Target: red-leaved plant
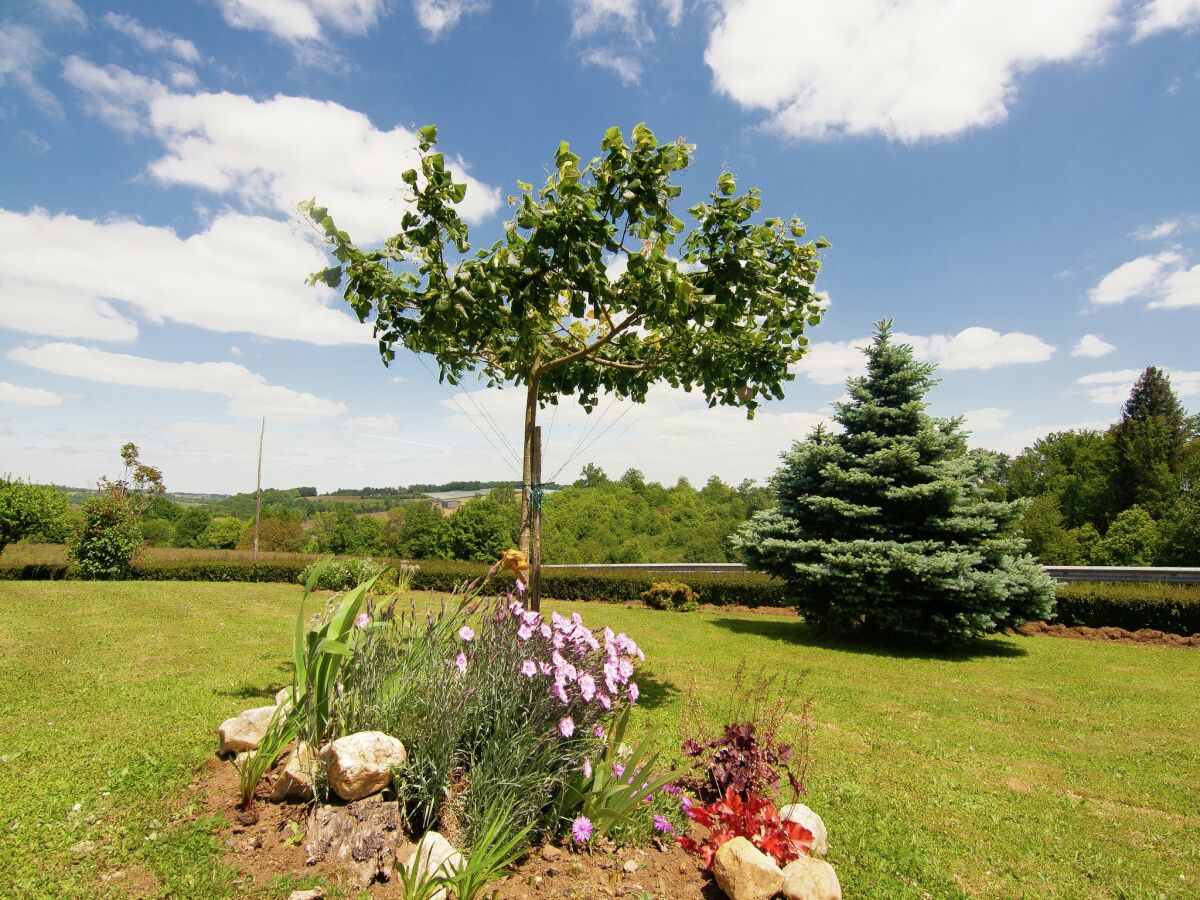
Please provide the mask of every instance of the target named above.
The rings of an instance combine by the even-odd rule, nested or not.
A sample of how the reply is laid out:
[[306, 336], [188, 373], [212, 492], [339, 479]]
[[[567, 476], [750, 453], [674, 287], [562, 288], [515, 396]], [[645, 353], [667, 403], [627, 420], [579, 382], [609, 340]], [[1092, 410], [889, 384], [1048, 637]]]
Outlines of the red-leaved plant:
[[759, 795], [751, 793], [743, 798], [731, 788], [727, 788], [724, 797], [705, 806], [690, 806], [687, 811], [689, 818], [709, 830], [705, 838], [699, 841], [690, 837], [679, 837], [679, 843], [684, 850], [701, 858], [706, 870], [710, 870], [717, 851], [723, 844], [738, 836], [747, 838], [757, 848], [770, 856], [781, 866], [809, 852], [814, 840], [812, 832], [798, 823], [782, 819], [772, 803]]

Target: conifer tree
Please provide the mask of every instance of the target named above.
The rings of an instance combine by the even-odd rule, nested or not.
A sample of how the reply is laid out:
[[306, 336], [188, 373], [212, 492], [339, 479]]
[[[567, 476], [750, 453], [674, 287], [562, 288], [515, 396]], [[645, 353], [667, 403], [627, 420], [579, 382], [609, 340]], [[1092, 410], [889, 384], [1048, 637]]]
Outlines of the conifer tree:
[[1178, 474], [1182, 467], [1188, 431], [1187, 413], [1172, 389], [1169, 378], [1162, 370], [1152, 366], [1145, 369], [1134, 384], [1119, 421], [1112, 429], [1116, 448], [1117, 464], [1113, 472], [1113, 492], [1122, 509], [1139, 504], [1156, 516], [1161, 516], [1173, 507], [1179, 495]]
[[847, 381], [850, 400], [835, 405], [842, 434], [819, 427], [784, 456], [784, 464], [774, 477], [778, 506], [755, 516], [733, 538], [750, 565], [786, 580], [805, 619], [830, 633], [882, 636], [930, 644], [954, 644], [1051, 614], [1054, 585], [1027, 553], [1013, 527], [1025, 502], [990, 499], [985, 486], [991, 456], [968, 453], [959, 420], [936, 419], [926, 412], [925, 395], [934, 384], [933, 367], [916, 361], [911, 346], [892, 343], [890, 322], [882, 322], [867, 353], [867, 375]]

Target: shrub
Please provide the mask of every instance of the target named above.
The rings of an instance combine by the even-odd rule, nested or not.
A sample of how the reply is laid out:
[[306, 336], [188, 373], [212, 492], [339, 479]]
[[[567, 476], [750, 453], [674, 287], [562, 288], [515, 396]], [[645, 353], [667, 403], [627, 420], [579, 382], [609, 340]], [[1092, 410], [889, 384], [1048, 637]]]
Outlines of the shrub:
[[1148, 566], [1154, 563], [1159, 538], [1156, 524], [1151, 515], [1139, 506], [1134, 505], [1119, 513], [1093, 551], [1093, 564], [1105, 566]]
[[743, 798], [729, 788], [723, 797], [706, 806], [689, 806], [688, 817], [709, 830], [700, 841], [687, 837], [680, 838], [679, 843], [686, 851], [699, 857], [707, 870], [711, 870], [717, 850], [725, 843], [739, 836], [747, 839], [756, 847], [773, 858], [778, 865], [783, 866], [811, 848], [814, 839], [811, 831], [798, 823], [781, 819], [773, 804], [755, 793]]
[[249, 526], [243, 521], [235, 517], [218, 517], [212, 519], [200, 534], [196, 536], [194, 543], [195, 547], [211, 549], [232, 549], [236, 547]]
[[348, 557], [350, 558], [334, 558], [313, 563], [305, 567], [299, 574], [297, 580], [306, 585], [315, 573], [314, 589], [339, 591], [348, 590], [363, 582], [376, 578], [387, 568], [387, 564], [368, 558]]
[[174, 531], [173, 523], [168, 520], [159, 518], [145, 519], [141, 524], [142, 537], [147, 546], [168, 546], [173, 539]]
[[1073, 582], [1059, 587], [1056, 600], [1056, 621], [1072, 626], [1117, 627], [1133, 631], [1145, 628], [1186, 635], [1200, 633], [1200, 587], [1157, 583], [1115, 583]]
[[650, 606], [656, 609], [680, 611], [690, 611], [695, 609], [699, 606], [697, 593], [686, 583], [674, 581], [670, 582], [654, 582], [649, 589], [642, 594], [642, 599]]
[[62, 537], [72, 518], [66, 499], [59, 491], [50, 486], [33, 484], [3, 476], [0, 480], [0, 553], [10, 543], [39, 534], [52, 537]]
[[105, 489], [99, 494], [90, 498], [84, 503], [81, 520], [68, 547], [68, 556], [74, 563], [79, 577], [96, 579], [125, 577], [129, 572], [130, 564], [140, 548], [143, 538], [138, 511], [123, 490]]
[[[302, 525], [298, 522], [271, 516], [262, 518], [259, 523], [259, 550], [263, 552], [300, 552], [304, 548], [307, 538]], [[237, 549], [253, 550], [253, 523], [246, 530], [238, 542]]]

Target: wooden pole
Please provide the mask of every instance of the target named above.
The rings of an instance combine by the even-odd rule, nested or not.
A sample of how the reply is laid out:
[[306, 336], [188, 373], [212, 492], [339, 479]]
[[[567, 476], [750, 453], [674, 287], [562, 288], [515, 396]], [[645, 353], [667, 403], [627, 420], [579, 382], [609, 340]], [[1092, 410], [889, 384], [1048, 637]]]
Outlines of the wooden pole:
[[541, 577], [541, 535], [542, 501], [543, 497], [541, 481], [542, 473], [542, 461], [541, 426], [534, 427], [531, 467], [530, 498], [531, 535], [529, 560], [530, 566], [528, 607], [534, 611], [540, 611]]
[[260, 440], [258, 456], [256, 487], [256, 498], [252, 553], [252, 560], [257, 563], [259, 546], [259, 529], [261, 510], [261, 484], [263, 439], [265, 432], [265, 417], [263, 417], [260, 430]]

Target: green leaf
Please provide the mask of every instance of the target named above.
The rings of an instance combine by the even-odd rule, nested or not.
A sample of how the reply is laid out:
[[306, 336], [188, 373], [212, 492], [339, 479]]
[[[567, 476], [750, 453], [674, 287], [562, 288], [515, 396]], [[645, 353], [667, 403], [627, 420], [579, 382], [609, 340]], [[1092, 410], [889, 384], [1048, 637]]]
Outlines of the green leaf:
[[428, 125], [420, 128], [419, 133], [422, 140], [426, 143], [431, 144], [436, 143], [437, 135], [437, 127], [433, 125]]
[[732, 195], [736, 189], [736, 182], [734, 177], [730, 172], [725, 172], [718, 178], [718, 188], [721, 193], [727, 196]]

